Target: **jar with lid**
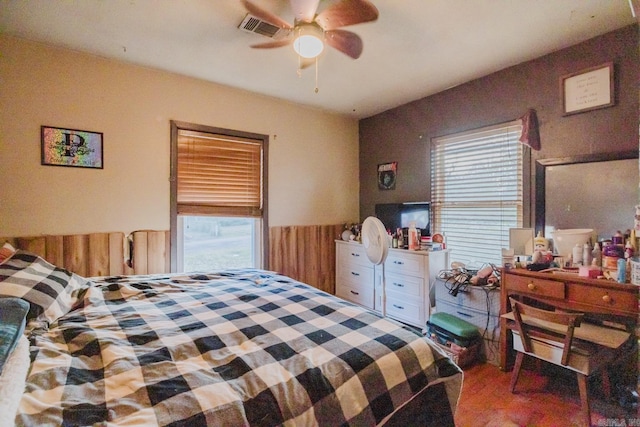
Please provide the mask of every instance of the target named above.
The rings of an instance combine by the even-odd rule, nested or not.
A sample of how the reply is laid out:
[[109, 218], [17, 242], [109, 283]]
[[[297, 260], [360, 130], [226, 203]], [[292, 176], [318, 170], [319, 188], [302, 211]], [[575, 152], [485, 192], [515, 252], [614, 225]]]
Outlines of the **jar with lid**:
[[583, 248], [578, 242], [573, 249], [572, 258], [574, 266], [575, 265], [581, 265], [583, 260]]

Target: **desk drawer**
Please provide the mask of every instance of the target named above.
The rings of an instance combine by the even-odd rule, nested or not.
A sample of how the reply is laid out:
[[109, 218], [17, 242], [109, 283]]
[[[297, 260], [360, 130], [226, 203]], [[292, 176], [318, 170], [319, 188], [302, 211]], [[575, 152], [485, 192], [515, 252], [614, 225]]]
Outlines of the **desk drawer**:
[[564, 282], [558, 281], [512, 275], [507, 275], [504, 285], [508, 291], [514, 291], [520, 293], [534, 295], [551, 298], [561, 299], [565, 299], [565, 287]]
[[567, 283], [567, 300], [592, 305], [616, 312], [624, 312], [618, 314], [630, 313], [632, 314], [637, 313], [638, 297], [635, 293], [621, 291], [619, 290], [602, 288], [585, 284], [573, 283]]

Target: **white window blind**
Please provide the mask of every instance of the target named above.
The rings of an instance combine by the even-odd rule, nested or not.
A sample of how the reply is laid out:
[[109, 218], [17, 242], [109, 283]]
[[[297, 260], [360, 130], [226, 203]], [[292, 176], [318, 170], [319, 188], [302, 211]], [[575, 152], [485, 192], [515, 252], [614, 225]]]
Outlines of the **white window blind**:
[[263, 193], [262, 172], [263, 152], [262, 141], [203, 132], [179, 129], [178, 133], [177, 146], [177, 214], [262, 217]]
[[474, 265], [489, 263], [501, 265], [501, 248], [509, 248], [509, 228], [521, 228], [523, 223], [523, 146], [518, 140], [521, 133], [521, 120], [433, 139], [431, 151], [431, 170], [433, 225], [432, 232], [444, 232], [447, 248], [451, 250], [450, 259]]

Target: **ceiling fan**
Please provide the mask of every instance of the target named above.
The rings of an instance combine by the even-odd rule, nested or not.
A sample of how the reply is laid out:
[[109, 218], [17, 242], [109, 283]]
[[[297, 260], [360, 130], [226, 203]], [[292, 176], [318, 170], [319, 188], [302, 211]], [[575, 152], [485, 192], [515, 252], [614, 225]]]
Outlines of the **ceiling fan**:
[[294, 50], [304, 59], [314, 59], [324, 50], [324, 43], [356, 60], [361, 54], [363, 49], [363, 43], [360, 37], [355, 33], [341, 29], [343, 27], [378, 20], [378, 9], [369, 0], [340, 0], [316, 14], [320, 0], [290, 0], [290, 5], [295, 17], [293, 25], [274, 14], [265, 10], [248, 0], [241, 1], [250, 14], [263, 21], [285, 31], [284, 37], [268, 42], [251, 45], [255, 48], [276, 48], [293, 44]]

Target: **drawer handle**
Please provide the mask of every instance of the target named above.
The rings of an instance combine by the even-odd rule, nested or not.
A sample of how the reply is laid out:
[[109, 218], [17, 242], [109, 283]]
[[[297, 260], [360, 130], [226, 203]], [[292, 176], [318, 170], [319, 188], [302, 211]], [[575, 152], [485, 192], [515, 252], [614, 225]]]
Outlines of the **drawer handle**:
[[462, 316], [465, 316], [470, 318], [474, 316], [473, 315], [463, 312], [457, 311], [457, 315], [458, 314]]
[[352, 290], [350, 290], [350, 294], [351, 293], [355, 295], [359, 295], [359, 293]]
[[360, 255], [357, 253], [351, 253], [351, 255], [355, 257], [359, 257]]
[[602, 298], [603, 302], [608, 303], [610, 303], [612, 301], [611, 297], [607, 294], [605, 294]]
[[404, 310], [404, 307], [396, 304], [393, 304], [394, 307], [401, 310]]
[[352, 275], [356, 276], [360, 276], [360, 274], [355, 272], [351, 272]]
[[533, 291], [536, 290], [536, 286], [533, 282], [529, 282], [527, 286], [529, 290]]
[[405, 263], [401, 261], [396, 261], [398, 260], [394, 261], [393, 262], [393, 263], [398, 265], [402, 265]]
[[393, 285], [397, 287], [402, 287], [400, 288], [404, 287], [404, 284], [400, 283], [399, 283], [394, 282]]

